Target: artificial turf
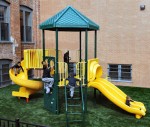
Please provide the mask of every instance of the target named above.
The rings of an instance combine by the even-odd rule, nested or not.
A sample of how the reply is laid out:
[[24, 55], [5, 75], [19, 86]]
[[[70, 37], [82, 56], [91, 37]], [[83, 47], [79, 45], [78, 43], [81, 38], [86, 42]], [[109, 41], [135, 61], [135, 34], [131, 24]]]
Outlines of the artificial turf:
[[[112, 103], [105, 97], [99, 92], [97, 90], [97, 96], [95, 99], [93, 95], [93, 90], [92, 88], [88, 88], [88, 92], [87, 97], [88, 98], [87, 105], [87, 110], [88, 110], [85, 117], [86, 118], [85, 125], [87, 127], [150, 127], [150, 116], [149, 111], [150, 105], [150, 89], [148, 88], [125, 87], [124, 87], [118, 87], [128, 95], [131, 96], [134, 100], [143, 102], [146, 106], [147, 110], [146, 116], [145, 116], [140, 119], [136, 119], [134, 114], [130, 114], [116, 106]], [[44, 101], [43, 96], [43, 92], [41, 91], [30, 97], [30, 101], [27, 104], [24, 98], [19, 99], [15, 97], [14, 98], [11, 94], [13, 90], [18, 90], [19, 87], [16, 85], [11, 85], [4, 88], [0, 88], [0, 118], [4, 118], [12, 120], [14, 120], [19, 117], [20, 121], [25, 122], [34, 123], [51, 127], [55, 126], [56, 127], [64, 127], [66, 126], [65, 121], [65, 107], [63, 90], [64, 89], [60, 90], [60, 114], [58, 115], [51, 113], [44, 108], [43, 101]], [[80, 125], [76, 124], [73, 124], [73, 125], [69, 127], [77, 127]]]

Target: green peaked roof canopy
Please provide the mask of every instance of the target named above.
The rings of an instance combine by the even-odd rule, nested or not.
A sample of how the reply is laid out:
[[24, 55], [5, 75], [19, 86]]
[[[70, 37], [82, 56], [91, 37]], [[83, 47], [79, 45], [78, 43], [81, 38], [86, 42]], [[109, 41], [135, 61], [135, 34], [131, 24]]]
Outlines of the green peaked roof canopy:
[[63, 31], [81, 31], [86, 29], [91, 30], [99, 30], [99, 26], [88, 18], [72, 7], [70, 6], [67, 7], [55, 15], [43, 22], [39, 25], [40, 30], [41, 29], [50, 30], [56, 30], [56, 28]]

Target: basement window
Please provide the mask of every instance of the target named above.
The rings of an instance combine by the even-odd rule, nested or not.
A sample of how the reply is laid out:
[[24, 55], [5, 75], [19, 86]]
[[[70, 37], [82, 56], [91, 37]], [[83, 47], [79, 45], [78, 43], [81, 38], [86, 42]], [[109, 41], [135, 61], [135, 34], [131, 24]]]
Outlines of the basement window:
[[11, 81], [9, 75], [9, 70], [11, 66], [11, 60], [7, 60], [3, 59], [5, 60], [1, 59], [0, 62], [0, 87], [5, 86], [11, 84]]
[[131, 81], [132, 79], [132, 65], [126, 64], [109, 64], [108, 67], [108, 75], [112, 81]]

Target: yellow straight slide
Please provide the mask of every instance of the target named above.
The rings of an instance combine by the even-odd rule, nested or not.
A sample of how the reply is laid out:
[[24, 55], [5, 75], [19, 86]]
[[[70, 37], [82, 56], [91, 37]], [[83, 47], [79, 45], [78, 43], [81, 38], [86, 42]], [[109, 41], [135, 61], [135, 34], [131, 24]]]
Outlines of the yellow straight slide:
[[30, 80], [28, 79], [28, 75], [27, 72], [29, 70], [24, 67], [24, 61], [22, 61], [21, 64], [24, 70], [24, 73], [21, 69], [20, 72], [16, 77], [15, 74], [14, 69], [10, 69], [9, 72], [10, 77], [13, 82], [18, 85], [21, 86], [19, 90], [20, 91], [14, 91], [12, 92], [12, 96], [15, 96], [20, 98], [21, 97], [25, 97], [28, 103], [29, 97], [30, 95], [42, 89], [43, 85], [44, 84], [40, 81]]
[[126, 111], [130, 113], [135, 114], [136, 118], [139, 119], [143, 116], [147, 115], [146, 114], [146, 109], [143, 103], [135, 101], [134, 102], [130, 102], [131, 105], [129, 106], [125, 104], [127, 95], [121, 90], [116, 86], [107, 80], [99, 77], [103, 76], [102, 75], [102, 69], [100, 65], [98, 63], [98, 59], [92, 59], [88, 61], [88, 78], [89, 84], [88, 82], [88, 87], [92, 87], [97, 89], [112, 102], [119, 107]]
[[138, 117], [138, 119], [142, 117], [143, 116], [145, 116], [146, 112], [145, 114], [146, 110], [144, 104], [140, 102], [132, 102], [130, 107], [125, 104], [126, 98], [127, 95], [122, 92], [119, 88], [109, 82], [105, 79], [99, 78], [101, 79], [97, 79], [92, 82], [91, 81], [88, 85], [89, 87], [93, 87], [96, 88], [104, 94], [104, 96], [105, 96], [116, 105], [126, 111], [130, 113], [136, 114], [135, 115], [137, 119]]

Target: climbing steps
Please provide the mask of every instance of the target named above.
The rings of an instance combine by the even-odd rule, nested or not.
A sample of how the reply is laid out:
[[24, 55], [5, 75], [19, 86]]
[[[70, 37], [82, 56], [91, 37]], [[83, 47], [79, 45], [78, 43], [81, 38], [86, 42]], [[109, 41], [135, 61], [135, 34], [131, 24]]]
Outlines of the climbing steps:
[[85, 109], [84, 111], [85, 107], [84, 103], [83, 90], [81, 83], [80, 86], [76, 88], [75, 87], [74, 98], [70, 98], [70, 94], [69, 87], [68, 89], [65, 84], [65, 100], [66, 114], [66, 127], [71, 127], [71, 125], [78, 124], [81, 126], [85, 125], [84, 124], [84, 117]]

